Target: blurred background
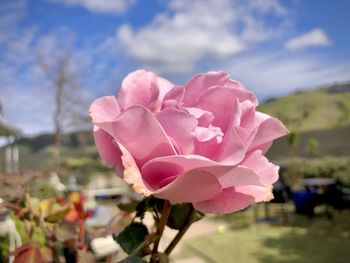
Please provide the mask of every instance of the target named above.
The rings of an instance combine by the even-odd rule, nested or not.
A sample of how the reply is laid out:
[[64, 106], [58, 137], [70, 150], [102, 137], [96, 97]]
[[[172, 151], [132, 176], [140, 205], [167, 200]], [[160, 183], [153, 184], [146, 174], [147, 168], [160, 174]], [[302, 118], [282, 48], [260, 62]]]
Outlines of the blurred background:
[[[7, 181], [18, 182], [23, 175], [33, 171], [41, 173], [41, 179], [30, 182], [26, 189], [34, 196], [41, 199], [59, 195], [64, 191], [90, 191], [90, 197], [99, 199], [95, 206], [105, 206], [110, 214], [119, 212], [111, 198], [134, 198], [99, 159], [91, 134], [92, 127], [87, 112], [94, 98], [104, 95], [117, 94], [121, 81], [129, 72], [141, 68], [152, 71], [176, 84], [186, 83], [195, 73], [222, 69], [256, 94], [260, 102], [259, 110], [282, 119], [291, 132], [289, 136], [276, 141], [268, 155], [281, 166], [281, 179], [275, 186], [275, 200], [267, 204], [260, 204], [234, 215], [206, 218], [203, 226], [194, 228], [174, 258], [180, 262], [234, 262], [262, 262], [349, 262], [350, 230], [350, 29], [350, 0], [300, 0], [281, 1], [275, 0], [192, 0], [0, 0], [0, 173], [3, 177], [0, 186], [0, 198], [17, 198], [12, 195], [16, 186]], [[0, 244], [6, 244], [6, 237], [0, 237]]]

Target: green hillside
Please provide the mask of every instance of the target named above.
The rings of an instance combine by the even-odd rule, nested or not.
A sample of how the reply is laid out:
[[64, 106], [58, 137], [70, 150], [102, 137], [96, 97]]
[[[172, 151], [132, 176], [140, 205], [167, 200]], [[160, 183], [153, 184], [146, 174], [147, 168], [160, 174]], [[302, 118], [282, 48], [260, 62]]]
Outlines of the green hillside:
[[281, 119], [290, 130], [299, 132], [319, 130], [332, 129], [346, 126], [350, 124], [350, 83], [344, 84], [335, 84], [315, 90], [299, 92], [277, 99], [271, 100], [259, 106], [259, 110], [266, 113]]
[[[320, 157], [329, 155], [336, 156], [350, 156], [350, 125], [346, 125], [348, 126], [338, 128], [321, 130], [311, 131], [302, 132], [298, 134], [299, 139], [297, 144], [293, 152], [294, 155], [300, 157]], [[272, 147], [268, 152], [269, 157], [276, 160], [283, 159], [290, 157], [292, 153], [292, 149], [287, 142], [287, 137], [283, 137], [275, 141]], [[310, 141], [317, 141], [318, 147], [316, 156], [312, 156], [308, 150]]]
[[[292, 153], [300, 157], [309, 157], [308, 148], [310, 141], [314, 141], [318, 144], [317, 149], [319, 156], [331, 155], [336, 156], [350, 156], [350, 83], [344, 83], [342, 84], [333, 84], [321, 88], [308, 91], [299, 92], [280, 98], [270, 100], [260, 106], [259, 110], [281, 119], [288, 129], [298, 134], [298, 143]], [[287, 142], [287, 137], [283, 137], [275, 142], [268, 154], [272, 159], [279, 159], [288, 158], [291, 153], [291, 149]]]

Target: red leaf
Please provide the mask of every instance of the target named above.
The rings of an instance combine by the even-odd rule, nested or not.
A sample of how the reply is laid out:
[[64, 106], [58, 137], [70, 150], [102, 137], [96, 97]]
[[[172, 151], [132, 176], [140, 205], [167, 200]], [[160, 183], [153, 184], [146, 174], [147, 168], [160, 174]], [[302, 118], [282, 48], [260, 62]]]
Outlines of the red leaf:
[[37, 243], [27, 243], [17, 249], [13, 252], [14, 257], [15, 255], [14, 263], [48, 263], [52, 262], [52, 253], [50, 249], [46, 247], [40, 248]]

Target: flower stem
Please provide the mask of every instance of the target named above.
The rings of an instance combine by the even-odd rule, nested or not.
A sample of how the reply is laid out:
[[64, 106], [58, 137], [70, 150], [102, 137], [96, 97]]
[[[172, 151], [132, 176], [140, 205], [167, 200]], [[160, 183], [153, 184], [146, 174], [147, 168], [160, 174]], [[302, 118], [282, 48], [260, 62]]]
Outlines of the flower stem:
[[195, 210], [192, 205], [191, 212], [187, 218], [183, 225], [177, 234], [168, 246], [165, 251], [165, 254], [168, 255], [171, 253], [181, 239], [194, 221], [195, 221], [196, 217], [196, 210]]
[[85, 220], [83, 219], [79, 219], [79, 242], [78, 247], [81, 249], [85, 248]]
[[156, 255], [158, 252], [158, 248], [160, 241], [162, 235], [169, 216], [170, 214], [171, 209], [171, 205], [169, 201], [167, 200], [165, 200], [161, 214], [161, 216], [159, 222], [157, 226], [156, 235], [156, 239], [154, 243], [152, 251], [151, 260], [150, 262], [157, 262]]

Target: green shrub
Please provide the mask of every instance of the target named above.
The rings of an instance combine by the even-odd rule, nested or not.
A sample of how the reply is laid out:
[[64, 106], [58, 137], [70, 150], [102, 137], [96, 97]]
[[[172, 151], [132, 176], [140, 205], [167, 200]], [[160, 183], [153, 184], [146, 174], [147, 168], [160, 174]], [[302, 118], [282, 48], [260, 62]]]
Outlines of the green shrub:
[[287, 184], [291, 185], [297, 181], [301, 178], [311, 178], [315, 177], [328, 178], [333, 178], [345, 185], [350, 185], [350, 157], [326, 157], [310, 159], [294, 158], [287, 161], [286, 164], [285, 171], [281, 174], [285, 180]]

